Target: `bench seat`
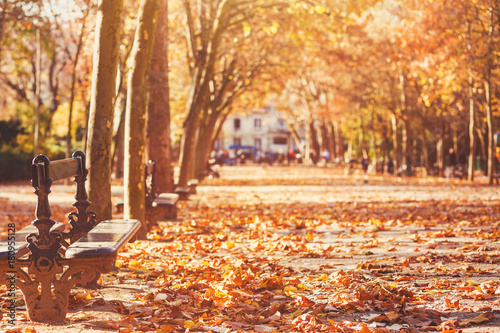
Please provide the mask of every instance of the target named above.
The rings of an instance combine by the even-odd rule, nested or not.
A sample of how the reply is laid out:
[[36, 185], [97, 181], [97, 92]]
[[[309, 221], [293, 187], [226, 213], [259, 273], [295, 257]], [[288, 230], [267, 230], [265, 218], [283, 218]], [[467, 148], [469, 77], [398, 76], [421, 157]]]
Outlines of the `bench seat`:
[[117, 252], [132, 238], [140, 227], [141, 223], [137, 220], [131, 219], [129, 220], [106, 220], [101, 222], [91, 230], [84, 236], [77, 241], [70, 245], [66, 251], [65, 257], [70, 260], [80, 258], [89, 259], [89, 258], [98, 260], [104, 257], [116, 256]]
[[173, 192], [179, 195], [179, 200], [181, 201], [185, 201], [189, 200], [189, 196], [191, 193], [191, 191], [189, 187], [176, 187], [175, 191]]
[[175, 206], [176, 204], [179, 199], [179, 195], [175, 193], [162, 193], [153, 201], [152, 206], [152, 207], [167, 206]]
[[179, 195], [175, 193], [161, 193], [151, 204], [151, 208], [146, 211], [147, 221], [152, 225], [156, 225], [157, 221], [166, 220], [173, 220], [177, 219], [177, 208], [176, 204], [179, 199]]
[[[28, 247], [28, 243], [26, 240], [26, 236], [33, 233], [37, 234], [38, 230], [35, 226], [30, 224], [20, 230], [16, 230], [14, 236], [15, 236], [14, 245], [14, 251], [17, 259], [29, 253]], [[3, 264], [7, 262], [9, 254], [8, 248], [9, 242], [12, 242], [12, 238], [10, 241], [8, 236], [0, 241], [0, 263]], [[63, 223], [58, 222], [52, 226], [51, 231], [58, 231], [62, 233], [66, 227]]]

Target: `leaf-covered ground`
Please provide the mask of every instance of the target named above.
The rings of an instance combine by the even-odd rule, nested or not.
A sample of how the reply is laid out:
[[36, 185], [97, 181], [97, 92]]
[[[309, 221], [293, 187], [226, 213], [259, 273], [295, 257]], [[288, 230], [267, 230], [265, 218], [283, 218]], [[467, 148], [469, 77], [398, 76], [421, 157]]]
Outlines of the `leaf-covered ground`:
[[[95, 290], [75, 289], [70, 300], [70, 312], [64, 325], [34, 324], [26, 321], [21, 306], [16, 327], [8, 327], [5, 321], [1, 322], [4, 332], [117, 332], [366, 332], [500, 332], [500, 218], [500, 188], [452, 180], [346, 176], [339, 170], [313, 168], [259, 167], [235, 167], [222, 169], [222, 178], [203, 182], [189, 202], [179, 203], [179, 220], [162, 222], [149, 236], [151, 241], [131, 243], [118, 257], [116, 272], [102, 276], [101, 287]], [[28, 223], [32, 218], [32, 204], [12, 194], [28, 187], [10, 186], [0, 193], [5, 212], [0, 213], [0, 219]], [[60, 186], [61, 197], [53, 197], [58, 205], [71, 189]], [[67, 208], [54, 208], [54, 216], [61, 219]], [[4, 290], [0, 292], [0, 301], [7, 302]]]

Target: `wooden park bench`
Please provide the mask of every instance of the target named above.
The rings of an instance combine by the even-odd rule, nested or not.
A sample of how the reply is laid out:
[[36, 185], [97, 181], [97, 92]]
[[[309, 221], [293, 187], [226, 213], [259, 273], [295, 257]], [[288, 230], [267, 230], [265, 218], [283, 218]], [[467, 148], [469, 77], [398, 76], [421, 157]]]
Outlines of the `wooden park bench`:
[[[67, 313], [69, 295], [72, 288], [76, 285], [84, 286], [98, 278], [101, 273], [109, 272], [113, 269], [117, 253], [135, 234], [140, 226], [139, 220], [109, 220], [98, 222], [95, 212], [88, 211], [89, 203], [85, 187], [88, 171], [85, 165], [85, 153], [78, 151], [73, 154], [73, 158], [53, 161], [42, 155], [35, 157], [32, 163], [32, 185], [37, 198], [35, 214], [36, 218], [30, 225], [20, 230], [15, 230], [15, 222], [9, 223], [9, 236], [0, 242], [0, 272], [1, 282], [12, 288], [14, 278], [15, 286], [20, 288], [23, 294], [29, 318], [33, 321], [42, 322], [63, 322]], [[77, 210], [68, 214], [69, 222], [69, 231], [64, 231], [66, 226], [51, 219], [51, 210], [48, 198], [53, 181], [74, 177], [76, 189], [74, 206]]]
[[500, 184], [499, 183], [500, 175], [500, 173], [494, 173], [492, 176], [493, 180], [494, 180], [496, 185]]
[[[150, 161], [145, 166], [145, 192], [146, 214], [146, 224], [149, 232], [152, 226], [156, 225], [158, 221], [162, 219], [171, 220], [177, 218], [177, 207], [176, 205], [179, 199], [179, 194], [175, 193], [160, 193], [158, 192], [155, 180], [155, 161]], [[124, 203], [122, 202], [117, 202], [115, 206], [119, 212], [123, 211]]]
[[196, 188], [197, 187], [199, 182], [198, 179], [189, 179], [187, 183], [187, 187], [183, 187], [175, 186], [174, 192], [178, 194], [179, 196], [179, 200], [184, 201], [189, 200], [189, 195], [197, 193]]

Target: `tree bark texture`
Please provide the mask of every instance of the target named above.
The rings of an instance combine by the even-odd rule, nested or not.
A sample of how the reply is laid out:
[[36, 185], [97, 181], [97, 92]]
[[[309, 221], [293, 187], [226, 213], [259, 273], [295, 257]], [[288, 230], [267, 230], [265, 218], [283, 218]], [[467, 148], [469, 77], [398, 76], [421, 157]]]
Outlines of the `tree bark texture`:
[[143, 225], [137, 236], [144, 239], [147, 229], [145, 222], [145, 140], [148, 74], [159, 7], [159, 0], [142, 0], [139, 12], [137, 28], [132, 53], [132, 67], [129, 73], [128, 81], [125, 129], [124, 187], [124, 218], [138, 219]]
[[217, 119], [216, 115], [213, 116], [209, 115], [204, 117], [205, 123], [200, 126], [199, 130], [197, 146], [197, 152], [195, 158], [196, 161], [194, 167], [194, 176], [199, 179], [203, 178], [203, 174], [210, 155], [210, 151], [212, 142], [212, 137]]
[[160, 8], [151, 60], [151, 69], [149, 77], [149, 99], [147, 113], [146, 129], [147, 159], [155, 161], [155, 187], [153, 190], [158, 193], [173, 192], [174, 188], [172, 173], [173, 172], [171, 164], [172, 160], [170, 133], [170, 115], [169, 94], [168, 71], [168, 0], [161, 0]]
[[92, 85], [88, 132], [87, 151], [89, 170], [89, 199], [92, 203], [91, 209], [96, 211], [98, 220], [104, 220], [112, 218], [111, 187], [111, 146], [113, 131], [113, 104], [115, 96], [116, 72], [117, 72], [122, 8], [124, 0], [100, 0], [98, 6], [99, 10], [97, 15]]
[[183, 128], [184, 130], [181, 140], [180, 155], [179, 159], [180, 163], [180, 170], [178, 184], [179, 187], [186, 187], [188, 181], [192, 176], [192, 167], [194, 163], [195, 146], [197, 130], [199, 122], [199, 115], [197, 112], [193, 112], [190, 117], [186, 120]]

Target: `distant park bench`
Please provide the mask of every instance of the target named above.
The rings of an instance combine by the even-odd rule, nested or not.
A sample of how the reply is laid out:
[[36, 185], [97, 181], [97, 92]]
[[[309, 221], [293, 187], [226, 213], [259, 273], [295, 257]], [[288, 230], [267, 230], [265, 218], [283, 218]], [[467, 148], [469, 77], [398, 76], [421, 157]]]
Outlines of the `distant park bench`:
[[[156, 225], [159, 220], [164, 219], [170, 220], [177, 218], [177, 209], [176, 205], [180, 196], [178, 193], [158, 193], [155, 177], [155, 161], [150, 161], [145, 166], [145, 192], [146, 214], [146, 224], [149, 231], [152, 226]], [[119, 212], [123, 211], [124, 203], [122, 202], [117, 202], [115, 206]]]
[[[109, 272], [113, 269], [117, 253], [138, 231], [141, 223], [137, 220], [109, 220], [98, 222], [95, 212], [87, 210], [90, 204], [85, 187], [88, 171], [85, 164], [85, 153], [76, 150], [72, 158], [55, 161], [51, 161], [44, 155], [36, 156], [32, 163], [32, 185], [37, 198], [35, 214], [37, 218], [30, 225], [20, 230], [15, 230], [15, 222], [9, 223], [9, 236], [0, 242], [0, 272], [1, 282], [11, 289], [14, 284], [23, 292], [29, 318], [33, 321], [42, 322], [62, 322], [66, 318], [69, 295], [72, 287], [78, 284], [84, 286], [91, 282], [96, 281], [100, 274]], [[69, 231], [65, 232], [65, 225], [52, 220], [48, 197], [53, 181], [74, 177], [76, 189], [74, 206], [77, 210], [69, 214]]]
[[196, 179], [190, 179], [187, 183], [187, 187], [182, 187], [176, 186], [174, 190], [174, 192], [178, 194], [179, 196], [179, 200], [184, 201], [188, 200], [189, 199], [189, 195], [197, 193], [196, 188], [200, 182]]
[[492, 176], [492, 177], [495, 181], [495, 182], [498, 186], [499, 182], [500, 176], [500, 173], [494, 173]]

